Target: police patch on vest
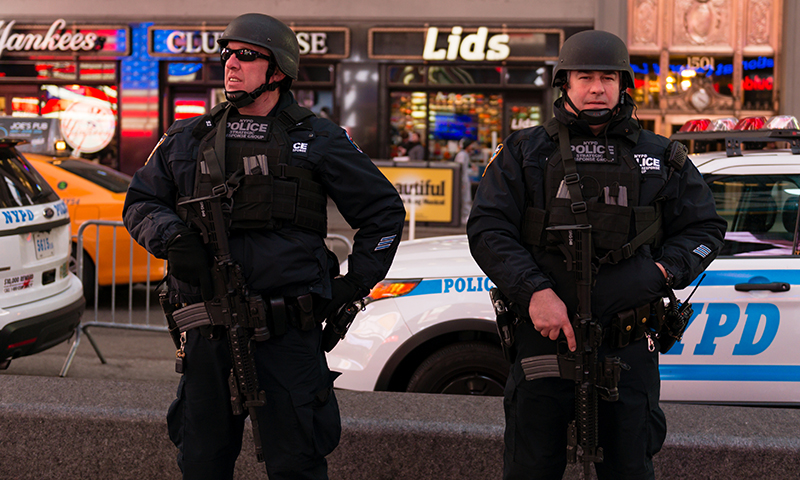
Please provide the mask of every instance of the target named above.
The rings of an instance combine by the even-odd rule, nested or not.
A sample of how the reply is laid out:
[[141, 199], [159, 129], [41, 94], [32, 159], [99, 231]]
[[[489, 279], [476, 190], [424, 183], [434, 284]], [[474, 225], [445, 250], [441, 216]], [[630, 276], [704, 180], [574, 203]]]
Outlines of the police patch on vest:
[[661, 171], [661, 160], [657, 158], [651, 157], [647, 154], [634, 154], [635, 159], [640, 166], [643, 174], [649, 171], [654, 170]]
[[270, 122], [259, 119], [251, 118], [235, 118], [227, 123], [227, 127], [226, 138], [231, 139], [245, 140], [266, 141], [270, 128]]
[[606, 153], [606, 145], [602, 142], [598, 140], [591, 140], [587, 139], [579, 143], [570, 145], [575, 162], [580, 163], [618, 163], [615, 145], [611, 144], [608, 145], [608, 150]]

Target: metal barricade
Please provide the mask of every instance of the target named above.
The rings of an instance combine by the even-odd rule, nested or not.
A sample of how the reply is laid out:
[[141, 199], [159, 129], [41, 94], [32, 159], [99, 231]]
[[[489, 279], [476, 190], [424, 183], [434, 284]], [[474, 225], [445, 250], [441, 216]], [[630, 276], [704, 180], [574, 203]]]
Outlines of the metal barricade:
[[[86, 322], [86, 312], [83, 320], [77, 329], [70, 350], [60, 373], [61, 378], [66, 376], [73, 360], [81, 339], [81, 335], [85, 334], [101, 362], [106, 365], [106, 360], [88, 329], [92, 327], [114, 328], [160, 332], [168, 332], [165, 318], [161, 316], [156, 320], [151, 321], [150, 311], [151, 273], [151, 256], [147, 255], [147, 275], [145, 284], [145, 313], [143, 322], [133, 323], [133, 301], [134, 241], [130, 237], [128, 248], [128, 291], [127, 322], [118, 320], [116, 313], [117, 273], [117, 228], [125, 228], [121, 221], [90, 220], [83, 223], [78, 230], [76, 256], [77, 275], [82, 281], [85, 266], [83, 261], [84, 231], [91, 226], [95, 227], [95, 239], [94, 284], [90, 287], [94, 289], [94, 316], [93, 320]], [[110, 320], [99, 321], [99, 275], [101, 262], [111, 262], [111, 301]], [[112, 252], [109, 259], [102, 258], [100, 251], [100, 233], [101, 227], [109, 227], [113, 229], [112, 238]], [[164, 261], [164, 270], [166, 273], [166, 261]], [[87, 313], [91, 309], [87, 304]]]
[[[147, 260], [147, 277], [144, 283], [146, 292], [145, 301], [145, 313], [143, 321], [134, 324], [133, 315], [133, 294], [134, 286], [133, 279], [134, 241], [130, 237], [128, 249], [128, 292], [127, 321], [118, 319], [116, 314], [117, 307], [116, 303], [117, 239], [117, 228], [124, 228], [123, 222], [115, 221], [91, 220], [83, 223], [78, 230], [77, 239], [77, 252], [76, 256], [77, 276], [82, 280], [84, 267], [83, 260], [84, 232], [89, 226], [95, 226], [95, 267], [94, 283], [91, 287], [94, 291], [93, 320], [85, 321], [90, 308], [88, 304], [83, 320], [77, 329], [70, 350], [60, 373], [61, 378], [66, 376], [79, 346], [82, 334], [86, 336], [102, 364], [108, 363], [88, 329], [96, 327], [126, 329], [143, 331], [168, 332], [168, 328], [164, 316], [160, 315], [151, 322], [150, 309], [150, 292], [153, 287], [150, 276], [152, 256], [148, 255]], [[99, 296], [100, 292], [99, 281], [100, 266], [102, 261], [111, 262], [111, 301], [110, 320], [99, 320]], [[103, 259], [100, 254], [100, 231], [101, 227], [113, 228], [111, 260]], [[348, 254], [352, 251], [353, 243], [348, 237], [337, 234], [328, 234], [326, 240], [328, 247], [333, 249], [331, 242], [340, 242], [344, 244]], [[166, 261], [164, 261], [164, 270], [166, 273]]]

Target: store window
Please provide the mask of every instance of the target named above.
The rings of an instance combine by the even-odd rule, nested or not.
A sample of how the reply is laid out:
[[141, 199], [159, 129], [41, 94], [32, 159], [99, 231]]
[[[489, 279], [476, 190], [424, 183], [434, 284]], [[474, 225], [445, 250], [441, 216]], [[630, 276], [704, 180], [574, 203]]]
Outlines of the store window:
[[667, 95], [679, 95], [691, 90], [710, 88], [717, 94], [725, 96], [732, 96], [733, 88], [733, 62], [732, 57], [698, 56], [670, 56], [669, 71], [665, 79], [665, 86]]
[[744, 57], [743, 62], [743, 77], [742, 81], [743, 107], [746, 110], [772, 110], [774, 74], [774, 59], [770, 57], [758, 56], [760, 57]]
[[425, 150], [425, 160], [452, 160], [458, 150], [458, 140], [465, 138], [478, 141], [482, 146], [487, 148], [502, 135], [502, 123], [503, 99], [501, 94], [490, 94], [471, 92], [454, 92], [439, 91], [435, 92], [392, 92], [390, 124], [391, 132], [391, 156], [396, 156], [406, 153], [409, 140], [413, 141], [414, 134], [418, 135]]
[[489, 85], [494, 84], [499, 85], [501, 82], [501, 68], [462, 67], [452, 66], [430, 66], [428, 69], [428, 83], [432, 85], [441, 85], [462, 84], [466, 85], [481, 84]]
[[547, 88], [550, 84], [550, 77], [551, 67], [539, 66], [541, 67], [526, 67], [522, 68], [516, 67], [508, 67], [506, 70], [506, 84], [511, 85], [526, 85]]
[[631, 66], [634, 73], [634, 87], [629, 91], [634, 100], [639, 108], [659, 108], [659, 103], [660, 90], [659, 77], [660, 73], [659, 58], [655, 56], [648, 57], [644, 56], [631, 56]]
[[388, 66], [388, 82], [391, 84], [414, 85], [420, 85], [425, 83], [426, 67], [410, 65], [404, 65], [400, 66]]

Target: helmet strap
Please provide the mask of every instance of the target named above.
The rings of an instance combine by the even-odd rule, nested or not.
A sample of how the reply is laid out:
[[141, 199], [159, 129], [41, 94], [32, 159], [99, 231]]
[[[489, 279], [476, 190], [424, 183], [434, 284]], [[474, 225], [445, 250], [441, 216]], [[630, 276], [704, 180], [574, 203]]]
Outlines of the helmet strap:
[[[577, 117], [581, 120], [585, 121], [590, 125], [600, 125], [610, 122], [618, 108], [618, 106], [613, 109], [591, 109], [579, 110], [572, 101], [569, 96], [566, 89], [562, 87], [562, 94], [565, 98], [565, 100], [574, 111], [577, 112]], [[622, 94], [620, 97], [620, 104], [622, 101]]]

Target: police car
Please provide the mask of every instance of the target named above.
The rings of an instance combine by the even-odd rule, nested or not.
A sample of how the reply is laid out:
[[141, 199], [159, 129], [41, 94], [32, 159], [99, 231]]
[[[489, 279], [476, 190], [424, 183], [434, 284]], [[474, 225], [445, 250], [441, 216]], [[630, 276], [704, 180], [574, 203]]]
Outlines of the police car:
[[[682, 340], [661, 356], [662, 400], [733, 404], [800, 404], [800, 249], [798, 245], [798, 199], [800, 195], [800, 132], [795, 118], [775, 117], [765, 126], [766, 119], [736, 119], [706, 120], [687, 124], [673, 138], [686, 142], [696, 151], [721, 146], [722, 151], [691, 154], [691, 158], [711, 187], [719, 214], [729, 223], [723, 251], [708, 269], [703, 280], [675, 293], [683, 300], [697, 287], [691, 300], [694, 312]], [[468, 394], [501, 395], [508, 369], [500, 351], [488, 290], [494, 285], [475, 264], [469, 252], [466, 236], [452, 236], [402, 242], [387, 278], [372, 290], [366, 307], [356, 318], [347, 336], [328, 356], [331, 369], [343, 372], [336, 382], [338, 388]], [[720, 130], [726, 125], [736, 125], [736, 131]]]
[[20, 141], [0, 137], [0, 284], [0, 369], [7, 369], [12, 359], [40, 352], [68, 339], [78, 326], [85, 304], [81, 282], [77, 277], [69, 272], [70, 244], [70, 227], [67, 207], [41, 176], [15, 148]]

